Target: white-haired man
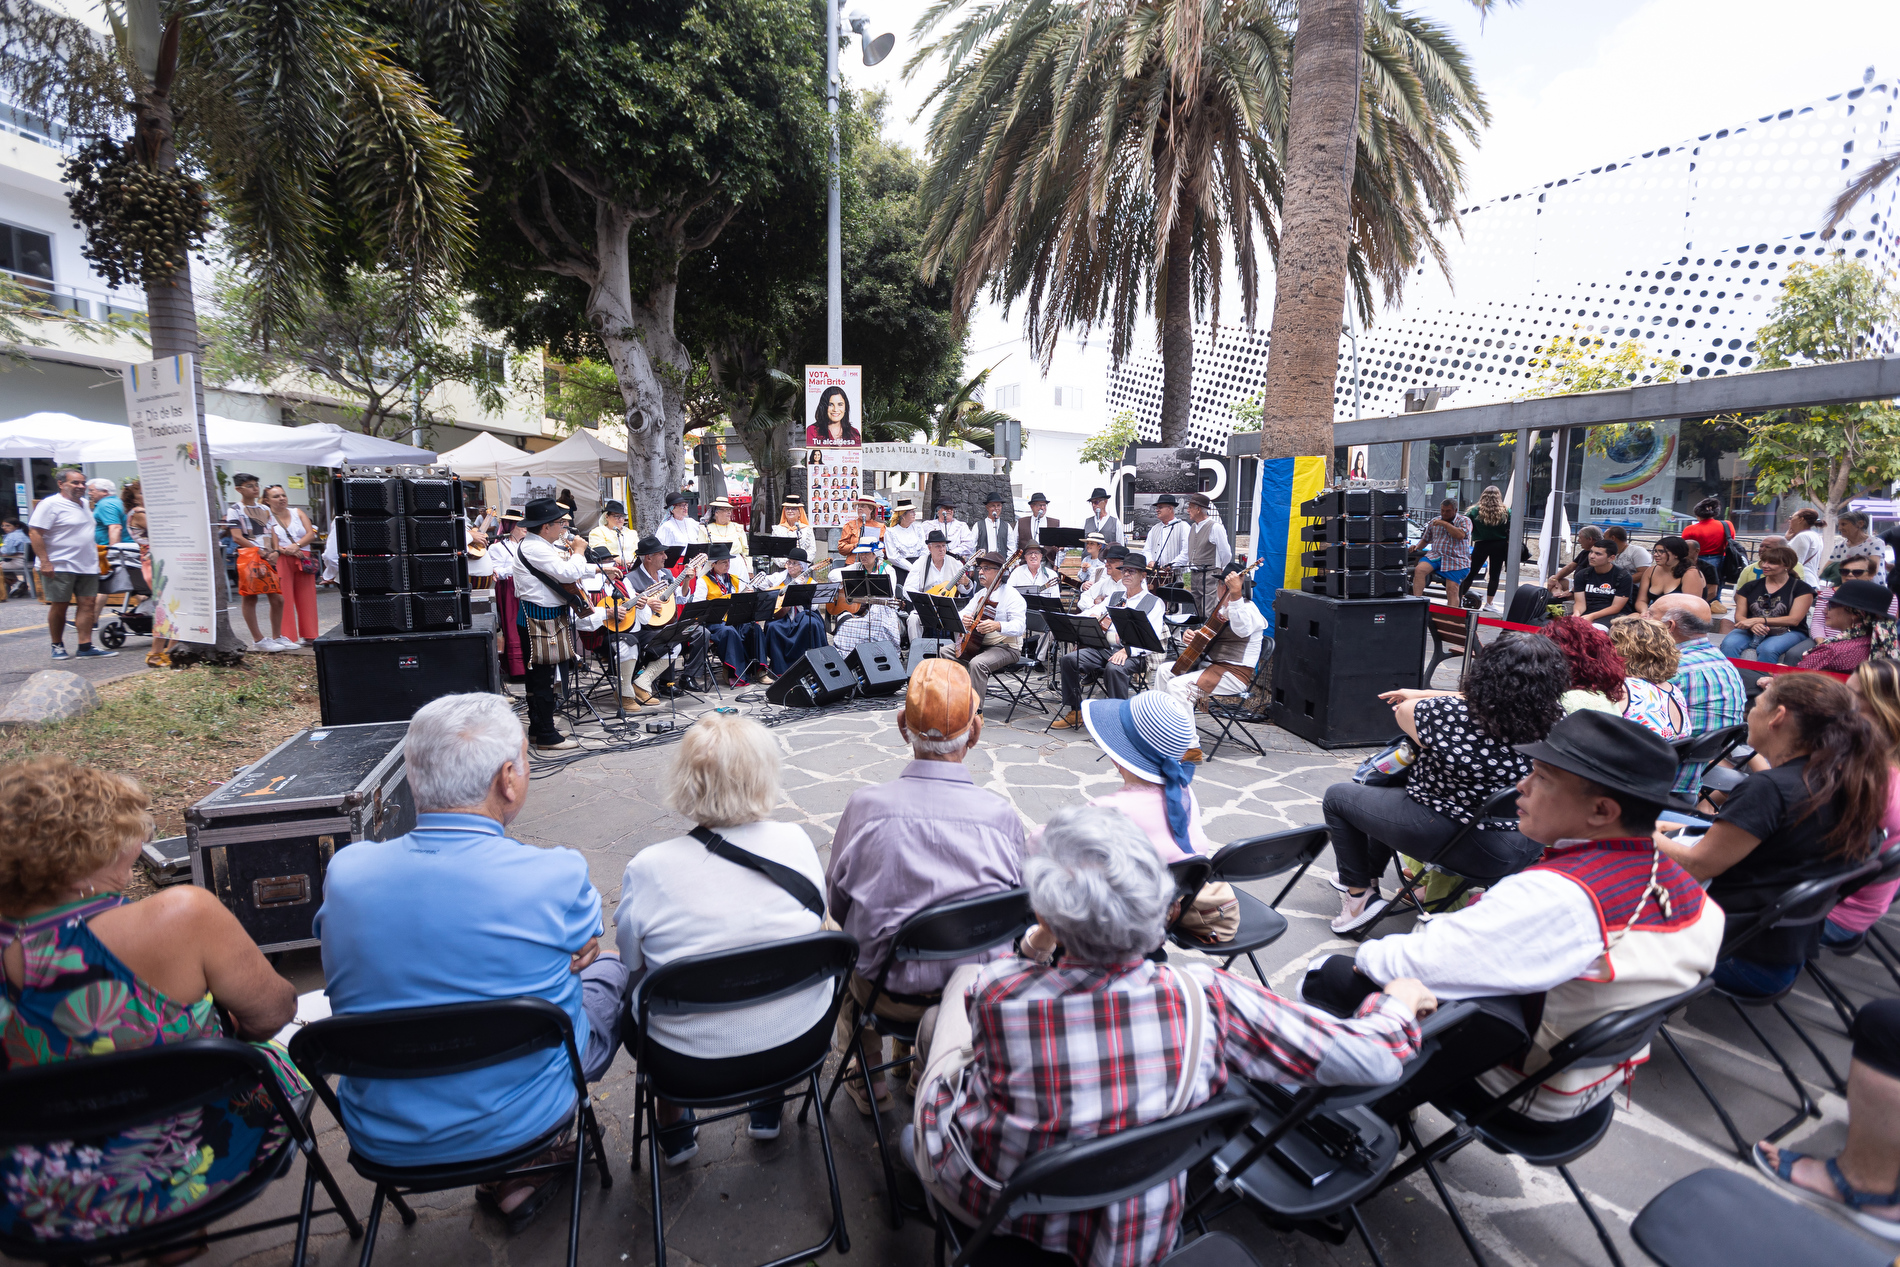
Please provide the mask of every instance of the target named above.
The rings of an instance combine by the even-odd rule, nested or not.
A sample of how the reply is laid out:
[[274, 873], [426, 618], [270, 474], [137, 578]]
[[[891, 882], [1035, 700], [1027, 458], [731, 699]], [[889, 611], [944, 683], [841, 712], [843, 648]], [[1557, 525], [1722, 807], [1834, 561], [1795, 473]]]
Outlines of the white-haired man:
[[[510, 838], [505, 830], [525, 806], [530, 765], [522, 726], [506, 696], [476, 693], [439, 697], [414, 714], [405, 743], [406, 772], [419, 809], [415, 829], [388, 842], [360, 841], [337, 853], [327, 871], [324, 902], [315, 919], [331, 1008], [338, 1015], [533, 995], [550, 1000], [569, 1014], [587, 1080], [602, 1077], [615, 1055], [629, 972], [614, 954], [601, 955], [602, 907], [584, 857], [572, 849], [532, 847]], [[565, 1051], [557, 1048], [484, 1069], [427, 1079], [339, 1083], [339, 1095], [352, 1147], [386, 1165], [433, 1164], [490, 1156], [539, 1137], [573, 1114], [575, 1093]], [[489, 1189], [486, 1197], [506, 1216], [538, 1207], [537, 1184], [521, 1179]]]

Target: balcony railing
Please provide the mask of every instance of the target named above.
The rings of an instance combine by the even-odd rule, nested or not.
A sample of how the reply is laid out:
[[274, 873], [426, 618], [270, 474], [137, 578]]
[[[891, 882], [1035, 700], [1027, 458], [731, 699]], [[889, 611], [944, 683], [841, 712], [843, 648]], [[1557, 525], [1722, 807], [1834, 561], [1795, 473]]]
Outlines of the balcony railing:
[[146, 314], [144, 304], [103, 290], [76, 286], [22, 273], [0, 269], [0, 273], [28, 291], [44, 296], [41, 306], [53, 312], [65, 312], [81, 318], [103, 321], [113, 318], [143, 318]]

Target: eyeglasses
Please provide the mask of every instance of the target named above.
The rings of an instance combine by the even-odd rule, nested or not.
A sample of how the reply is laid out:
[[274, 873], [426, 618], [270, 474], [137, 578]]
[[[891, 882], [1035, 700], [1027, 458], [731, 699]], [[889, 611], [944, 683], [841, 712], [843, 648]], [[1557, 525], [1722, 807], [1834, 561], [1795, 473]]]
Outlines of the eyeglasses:
[[1843, 567], [1840, 572], [1843, 578], [1851, 579], [1870, 578], [1876, 574], [1872, 568], [1861, 569], [1851, 569]]

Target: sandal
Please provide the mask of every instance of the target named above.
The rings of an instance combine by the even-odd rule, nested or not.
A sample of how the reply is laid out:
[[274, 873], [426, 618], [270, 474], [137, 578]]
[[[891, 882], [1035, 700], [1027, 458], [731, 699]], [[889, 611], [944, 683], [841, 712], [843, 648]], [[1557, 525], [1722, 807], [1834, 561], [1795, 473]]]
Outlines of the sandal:
[[1845, 1213], [1863, 1228], [1890, 1240], [1900, 1241], [1900, 1220], [1864, 1213], [1866, 1207], [1882, 1208], [1900, 1206], [1900, 1189], [1890, 1194], [1866, 1193], [1851, 1187], [1840, 1170], [1836, 1158], [1825, 1159], [1824, 1168], [1838, 1195], [1836, 1199], [1799, 1185], [1792, 1178], [1792, 1168], [1799, 1160], [1810, 1159], [1809, 1155], [1778, 1147], [1779, 1161], [1771, 1167], [1760, 1142], [1751, 1149], [1752, 1158], [1761, 1172], [1811, 1203]]
[[[504, 1220], [508, 1234], [512, 1236], [525, 1229], [542, 1209], [558, 1194], [568, 1174], [565, 1170], [537, 1176], [498, 1181], [480, 1185], [476, 1188], [476, 1203]], [[576, 1145], [571, 1140], [537, 1156], [528, 1164], [537, 1165], [559, 1162], [572, 1162]], [[508, 1211], [503, 1206], [507, 1199], [524, 1188], [528, 1190], [526, 1198]]]

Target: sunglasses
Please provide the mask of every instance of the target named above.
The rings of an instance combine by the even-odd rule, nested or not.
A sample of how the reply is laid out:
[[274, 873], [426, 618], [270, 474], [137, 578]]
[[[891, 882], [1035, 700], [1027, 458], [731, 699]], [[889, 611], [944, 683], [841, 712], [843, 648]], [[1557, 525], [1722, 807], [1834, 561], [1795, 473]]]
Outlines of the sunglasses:
[[1876, 574], [1872, 568], [1859, 569], [1850, 569], [1845, 567], [1841, 569], [1841, 576], [1848, 579], [1871, 578]]

